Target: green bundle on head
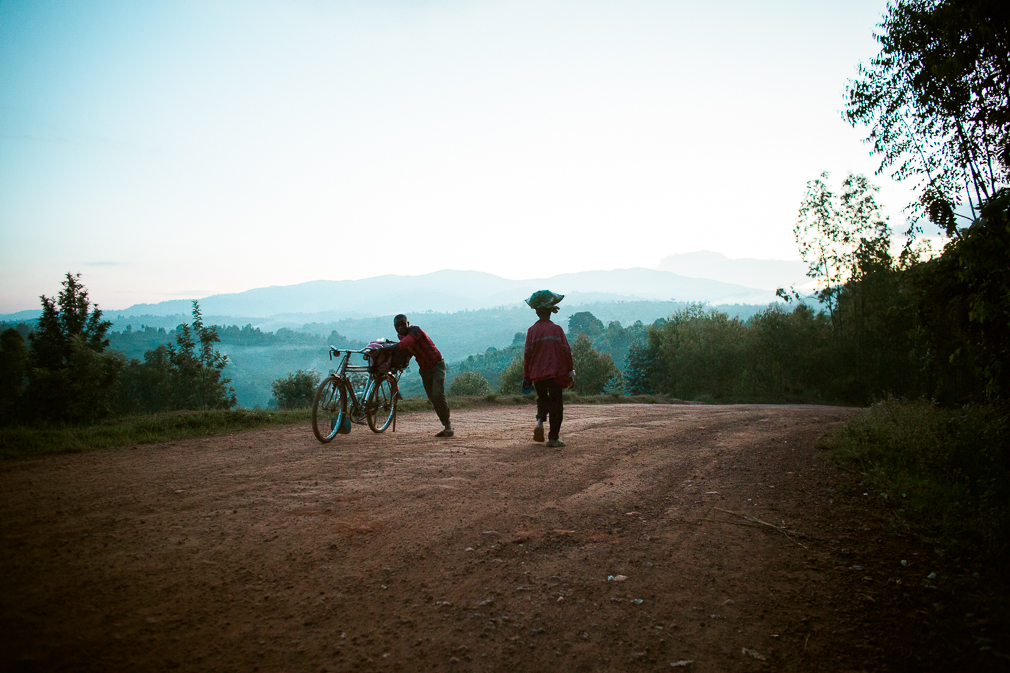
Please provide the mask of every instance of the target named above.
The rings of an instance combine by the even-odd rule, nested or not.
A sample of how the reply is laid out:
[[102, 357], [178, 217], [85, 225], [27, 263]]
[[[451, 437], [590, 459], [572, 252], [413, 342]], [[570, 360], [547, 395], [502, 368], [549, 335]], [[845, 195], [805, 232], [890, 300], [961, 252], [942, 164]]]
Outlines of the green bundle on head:
[[548, 290], [542, 290], [535, 293], [525, 301], [529, 306], [535, 310], [548, 310], [552, 313], [557, 313], [560, 309], [556, 306], [564, 297], [564, 295], [557, 294]]

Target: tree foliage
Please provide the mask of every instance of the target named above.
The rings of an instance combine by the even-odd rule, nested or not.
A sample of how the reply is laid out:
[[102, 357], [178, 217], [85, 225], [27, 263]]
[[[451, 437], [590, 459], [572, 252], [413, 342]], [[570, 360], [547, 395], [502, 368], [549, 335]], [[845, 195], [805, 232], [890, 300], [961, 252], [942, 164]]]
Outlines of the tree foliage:
[[647, 340], [646, 326], [639, 320], [625, 328], [619, 321], [611, 321], [593, 340], [593, 346], [599, 353], [608, 353], [614, 363], [625, 363], [630, 350], [634, 346], [644, 344]]
[[966, 198], [975, 217], [981, 204], [991, 199], [1010, 176], [1010, 16], [1001, 0], [900, 0], [890, 3], [879, 34], [874, 35], [881, 46], [881, 52], [860, 70], [857, 78], [847, 84], [844, 116], [854, 126], [868, 126], [872, 152], [881, 158], [879, 172], [889, 169], [896, 180], [910, 180], [917, 191], [918, 200], [911, 210], [914, 217], [928, 216], [952, 236], [957, 234], [956, 209]]
[[948, 245], [941, 256], [911, 269], [909, 273], [914, 291], [911, 301], [915, 312], [915, 341], [918, 352], [932, 378], [933, 396], [947, 403], [973, 399], [1005, 400], [1010, 387], [1010, 190], [1004, 189], [982, 207], [981, 217]]
[[198, 302], [194, 300], [192, 312], [192, 328], [185, 324], [179, 326], [176, 337], [176, 346], [167, 346], [169, 362], [173, 365], [176, 382], [175, 401], [177, 408], [194, 409], [210, 409], [231, 408], [236, 404], [234, 392], [228, 387], [229, 380], [221, 377], [229, 358], [216, 350], [215, 344], [221, 342], [216, 326], [205, 326]]
[[608, 353], [601, 354], [593, 348], [591, 340], [587, 334], [581, 333], [571, 347], [572, 357], [576, 373], [574, 390], [577, 394], [588, 395], [598, 395], [606, 391], [621, 389], [622, 383], [621, 374]]
[[[919, 195], [913, 216], [926, 216], [942, 227], [952, 239], [939, 258], [927, 262], [903, 264], [893, 289], [888, 318], [904, 314], [909, 340], [908, 353], [928, 379], [926, 386], [937, 398], [949, 401], [975, 398], [1002, 399], [1008, 389], [1007, 327], [1010, 310], [1007, 270], [1008, 253], [1007, 184], [1010, 180], [1010, 12], [997, 0], [895, 0], [889, 7], [877, 38], [882, 50], [847, 87], [845, 116], [851, 124], [868, 126], [872, 151], [881, 157], [880, 171], [890, 167], [894, 178], [913, 182]], [[970, 226], [962, 226], [954, 212], [966, 200], [971, 209]], [[917, 220], [910, 231], [922, 230]], [[898, 326], [889, 327], [893, 339]]]
[[650, 343], [656, 354], [653, 376], [653, 385], [658, 390], [683, 399], [693, 399], [704, 394], [720, 399], [732, 396], [737, 393], [736, 387], [741, 380], [740, 374], [743, 368], [743, 323], [720, 312], [706, 310], [703, 306], [695, 304], [673, 314], [662, 328], [650, 330]]
[[948, 247], [945, 253], [957, 267], [957, 279], [956, 296], [966, 305], [968, 322], [965, 328], [965, 345], [973, 350], [972, 357], [976, 373], [984, 383], [987, 396], [991, 398], [1004, 397], [1010, 390], [1010, 189], [1003, 189], [981, 206], [981, 217]]

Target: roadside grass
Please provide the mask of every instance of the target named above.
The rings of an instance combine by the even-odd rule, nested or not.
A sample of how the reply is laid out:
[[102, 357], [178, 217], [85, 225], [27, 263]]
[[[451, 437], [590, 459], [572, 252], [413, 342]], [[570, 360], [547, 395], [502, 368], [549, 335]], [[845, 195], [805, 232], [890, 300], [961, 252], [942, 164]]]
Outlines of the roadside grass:
[[115, 418], [98, 424], [86, 426], [39, 427], [15, 426], [0, 428], [0, 459], [24, 458], [48, 454], [76, 452], [107, 447], [133, 445], [228, 434], [240, 431], [267, 427], [311, 422], [310, 410], [272, 411], [238, 409], [226, 411], [222, 410], [168, 412], [150, 415]]
[[[311, 409], [283, 410], [239, 410], [180, 411], [110, 419], [98, 424], [86, 426], [16, 426], [0, 427], [0, 460], [26, 458], [43, 455], [83, 451], [118, 446], [125, 446], [215, 436], [268, 427], [311, 423]], [[533, 405], [536, 401], [536, 395], [491, 395], [481, 397], [448, 397], [449, 407], [454, 410], [523, 404]], [[685, 403], [660, 395], [622, 396], [618, 395], [580, 396], [565, 393], [566, 404], [606, 404], [629, 403], [664, 404]], [[410, 413], [433, 409], [430, 402], [424, 396], [402, 399], [398, 406], [398, 413]]]
[[877, 404], [819, 440], [843, 465], [857, 469], [864, 474], [863, 485], [871, 487], [896, 506], [899, 519], [916, 532], [932, 541], [954, 557], [1003, 568], [1003, 575], [1009, 575], [1010, 562], [1010, 421], [1007, 408], [976, 406], [960, 409], [941, 409], [925, 401], [888, 400]]

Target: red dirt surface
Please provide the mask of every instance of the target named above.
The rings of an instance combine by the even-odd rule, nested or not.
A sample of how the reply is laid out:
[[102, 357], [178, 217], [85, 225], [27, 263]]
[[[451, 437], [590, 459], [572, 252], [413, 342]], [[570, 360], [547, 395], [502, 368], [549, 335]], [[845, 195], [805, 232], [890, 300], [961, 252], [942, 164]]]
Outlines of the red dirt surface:
[[438, 440], [433, 412], [400, 416], [396, 433], [376, 435], [361, 427], [322, 446], [307, 427], [271, 429], [227, 436], [0, 463], [0, 639], [0, 670], [148, 671], [173, 669], [209, 671], [676, 671], [999, 670], [1001, 660], [979, 654], [966, 633], [945, 636], [931, 606], [943, 590], [922, 586], [936, 559], [918, 541], [895, 537], [883, 499], [858, 487], [859, 477], [834, 469], [814, 440], [858, 411], [828, 406], [568, 406], [562, 434], [568, 446], [554, 450], [532, 441], [532, 407], [503, 407], [454, 412], [455, 438]]

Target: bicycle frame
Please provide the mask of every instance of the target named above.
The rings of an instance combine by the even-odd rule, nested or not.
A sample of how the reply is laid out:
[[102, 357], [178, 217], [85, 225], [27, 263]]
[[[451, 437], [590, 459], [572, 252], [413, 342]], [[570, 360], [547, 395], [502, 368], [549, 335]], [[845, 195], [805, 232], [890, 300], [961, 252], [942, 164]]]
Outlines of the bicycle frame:
[[[340, 358], [337, 367], [331, 374], [339, 379], [343, 388], [347, 391], [349, 399], [348, 413], [352, 422], [361, 424], [368, 411], [365, 406], [373, 387], [378, 385], [387, 377], [391, 377], [395, 386], [395, 394], [398, 394], [398, 382], [405, 369], [396, 369], [385, 372], [375, 372], [369, 364], [359, 365], [350, 365], [350, 358], [352, 354], [364, 355], [370, 351], [366, 349], [357, 350], [349, 349], [340, 349], [330, 345], [329, 354], [331, 362], [335, 355]], [[361, 392], [360, 400], [347, 374], [363, 373], [368, 376], [367, 382]], [[394, 405], [392, 428], [395, 433], [396, 421], [395, 404]]]
[[[353, 422], [359, 423], [365, 414], [361, 403], [367, 400], [370, 389], [375, 382], [376, 378], [371, 371], [369, 365], [351, 365], [349, 361], [352, 354], [359, 354], [363, 355], [368, 351], [364, 350], [338, 349], [330, 345], [329, 352], [330, 361], [336, 355], [340, 358], [337, 368], [333, 371], [333, 375], [340, 379], [344, 388], [347, 392], [350, 399], [348, 412]], [[363, 373], [369, 375], [364, 388], [361, 392], [360, 402], [347, 374]]]

